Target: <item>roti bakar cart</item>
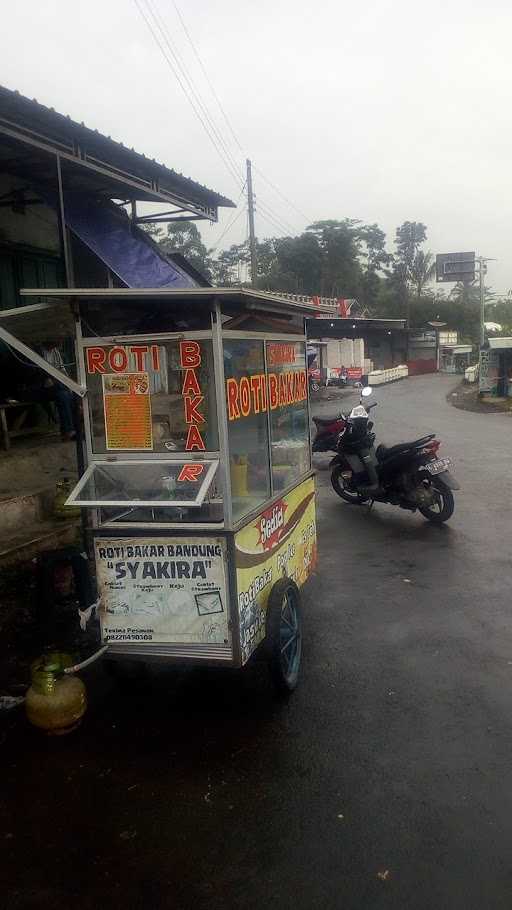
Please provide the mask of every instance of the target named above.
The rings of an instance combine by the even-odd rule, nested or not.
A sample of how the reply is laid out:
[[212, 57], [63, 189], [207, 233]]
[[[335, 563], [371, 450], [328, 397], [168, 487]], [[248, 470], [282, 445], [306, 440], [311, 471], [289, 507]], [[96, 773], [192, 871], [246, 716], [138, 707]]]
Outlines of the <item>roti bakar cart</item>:
[[199, 288], [188, 290], [79, 289], [46, 292], [53, 304], [67, 302], [74, 314], [77, 335], [78, 379], [84, 402], [86, 470], [65, 504], [89, 511], [98, 586], [101, 633], [109, 659], [188, 662], [241, 667], [261, 645], [278, 689], [291, 691], [297, 683], [301, 656], [301, 588], [311, 573], [316, 561], [315, 491], [310, 452], [305, 316], [318, 313], [318, 308], [254, 290]]

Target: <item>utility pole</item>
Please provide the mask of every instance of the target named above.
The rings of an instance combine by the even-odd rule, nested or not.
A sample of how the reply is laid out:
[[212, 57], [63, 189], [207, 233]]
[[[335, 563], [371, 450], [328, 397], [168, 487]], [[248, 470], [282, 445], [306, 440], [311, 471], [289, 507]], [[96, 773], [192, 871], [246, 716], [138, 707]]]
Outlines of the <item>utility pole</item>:
[[480, 345], [482, 348], [485, 343], [485, 294], [484, 279], [486, 268], [486, 260], [482, 257], [478, 257], [479, 267], [479, 279], [480, 301]]
[[252, 180], [251, 160], [246, 159], [247, 177], [248, 214], [249, 224], [249, 239], [250, 251], [251, 273], [251, 281], [253, 288], [256, 284], [257, 278], [257, 261], [256, 242], [254, 218], [254, 202]]

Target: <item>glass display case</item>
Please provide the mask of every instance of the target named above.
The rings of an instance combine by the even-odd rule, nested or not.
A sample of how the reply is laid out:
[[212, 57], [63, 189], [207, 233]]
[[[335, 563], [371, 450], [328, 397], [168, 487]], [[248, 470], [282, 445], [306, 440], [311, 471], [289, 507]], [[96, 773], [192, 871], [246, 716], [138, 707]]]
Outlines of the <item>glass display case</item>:
[[121, 523], [136, 527], [138, 522], [174, 525], [193, 522], [234, 527], [311, 472], [305, 341], [266, 333], [237, 332], [229, 328], [217, 333], [217, 348], [212, 330], [184, 332], [175, 337], [141, 335], [83, 339], [81, 361], [87, 391], [86, 420], [89, 467], [67, 502], [93, 510], [97, 527]]

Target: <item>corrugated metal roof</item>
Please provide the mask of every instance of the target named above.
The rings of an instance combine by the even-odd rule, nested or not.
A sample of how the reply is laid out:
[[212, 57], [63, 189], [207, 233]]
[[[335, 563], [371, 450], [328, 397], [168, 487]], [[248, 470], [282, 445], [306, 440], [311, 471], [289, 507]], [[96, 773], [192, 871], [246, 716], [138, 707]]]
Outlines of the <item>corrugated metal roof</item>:
[[137, 169], [146, 175], [152, 175], [173, 184], [178, 189], [194, 198], [200, 199], [209, 205], [225, 207], [236, 207], [233, 202], [205, 186], [128, 147], [110, 137], [73, 120], [69, 115], [64, 115], [34, 99], [30, 99], [18, 92], [0, 85], [0, 117], [22, 126], [25, 118], [29, 121], [29, 128], [34, 130], [46, 128], [51, 131], [54, 139], [87, 146], [89, 153], [101, 156], [102, 152], [115, 159], [129, 171], [135, 172]]
[[500, 337], [496, 338], [491, 338], [488, 340], [489, 348], [492, 349], [505, 349], [512, 348], [512, 337]]
[[[221, 287], [203, 287], [178, 289], [166, 288], [81, 288], [34, 289], [24, 288], [20, 289], [20, 295], [23, 300], [33, 297], [42, 297], [54, 300], [102, 300], [106, 301], [153, 300], [182, 300], [199, 302], [216, 300], [244, 305], [254, 304], [282, 310], [289, 313], [295, 312], [309, 315], [318, 313], [319, 308], [313, 305], [291, 300], [277, 295], [254, 289], [234, 286], [225, 288]], [[13, 314], [12, 310], [0, 311], [0, 320]], [[16, 314], [20, 313], [23, 308], [18, 308]]]

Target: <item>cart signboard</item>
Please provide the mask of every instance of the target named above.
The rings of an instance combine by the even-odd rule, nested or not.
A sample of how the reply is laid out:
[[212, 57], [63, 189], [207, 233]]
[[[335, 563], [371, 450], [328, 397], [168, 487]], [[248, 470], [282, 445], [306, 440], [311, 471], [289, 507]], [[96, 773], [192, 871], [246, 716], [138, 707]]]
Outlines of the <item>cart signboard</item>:
[[227, 644], [229, 639], [227, 590], [225, 572], [226, 553], [225, 542], [222, 538], [151, 537], [98, 538], [95, 542], [95, 551], [103, 638], [107, 643], [127, 644], [154, 643], [193, 644]]
[[270, 592], [276, 581], [286, 576], [293, 580], [300, 587], [307, 580], [316, 563], [315, 491], [313, 478], [309, 478], [263, 512], [235, 534], [235, 548], [238, 606], [242, 663], [246, 663], [252, 653], [265, 637], [265, 612]]
[[151, 407], [148, 372], [147, 373], [102, 374], [106, 444], [107, 450], [141, 450], [153, 448], [152, 434]]

